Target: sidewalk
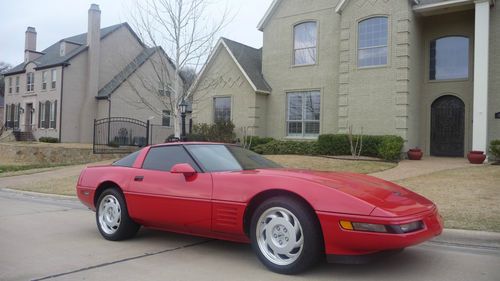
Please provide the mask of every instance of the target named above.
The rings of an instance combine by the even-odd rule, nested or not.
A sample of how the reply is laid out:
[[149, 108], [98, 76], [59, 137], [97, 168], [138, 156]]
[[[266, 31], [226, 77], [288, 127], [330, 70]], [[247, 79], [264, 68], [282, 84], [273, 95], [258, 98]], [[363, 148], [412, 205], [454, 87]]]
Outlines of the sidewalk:
[[413, 177], [433, 173], [439, 171], [448, 170], [471, 166], [475, 165], [470, 164], [466, 158], [460, 158], [438, 157], [427, 156], [418, 161], [412, 160], [403, 160], [399, 162], [397, 167], [383, 171], [370, 174], [370, 175], [386, 180], [393, 181]]

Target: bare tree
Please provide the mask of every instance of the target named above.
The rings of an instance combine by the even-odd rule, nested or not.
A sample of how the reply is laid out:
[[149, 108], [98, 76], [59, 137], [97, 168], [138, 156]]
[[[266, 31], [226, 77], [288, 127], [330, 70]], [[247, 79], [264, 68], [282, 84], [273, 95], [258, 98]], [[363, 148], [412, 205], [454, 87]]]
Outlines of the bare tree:
[[[175, 136], [180, 136], [179, 117], [180, 119], [179, 105], [181, 101], [187, 98], [188, 88], [183, 86], [181, 71], [198, 70], [212, 50], [220, 32], [229, 20], [227, 8], [217, 17], [208, 13], [211, 1], [207, 0], [136, 0], [130, 16], [131, 22], [139, 37], [148, 45], [160, 51], [160, 55], [150, 60], [154, 71], [153, 77], [142, 77], [141, 82], [143, 87], [157, 96], [162, 105], [170, 110], [170, 116], [173, 120]], [[141, 97], [141, 93], [137, 91], [139, 97], [152, 111], [157, 112], [158, 108]], [[167, 51], [171, 59], [164, 54], [163, 50]]]

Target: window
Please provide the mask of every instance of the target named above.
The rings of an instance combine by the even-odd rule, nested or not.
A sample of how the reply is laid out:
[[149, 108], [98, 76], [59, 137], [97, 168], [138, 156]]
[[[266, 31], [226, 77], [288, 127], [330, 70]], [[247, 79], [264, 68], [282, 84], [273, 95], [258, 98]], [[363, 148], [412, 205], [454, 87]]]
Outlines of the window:
[[12, 93], [12, 77], [9, 77], [8, 82], [8, 93]]
[[48, 73], [47, 71], [43, 71], [42, 74], [42, 90], [46, 90], [47, 88]]
[[56, 77], [57, 73], [56, 69], [52, 69], [51, 72], [51, 88], [54, 89], [56, 88], [56, 79], [57, 79]]
[[231, 98], [229, 97], [217, 97], [215, 98], [214, 99], [214, 122], [226, 122], [231, 120]]
[[57, 101], [52, 102], [54, 103], [50, 103], [50, 128], [56, 129], [56, 123], [57, 105]]
[[188, 154], [182, 146], [177, 145], [175, 146], [168, 146], [154, 147], [150, 149], [144, 161], [142, 168], [144, 169], [166, 171], [170, 171], [172, 167], [176, 164], [183, 163], [187, 163], [191, 165], [195, 170], [198, 170], [196, 164]]
[[34, 74], [33, 72], [29, 72], [28, 74], [27, 72], [27, 91], [30, 92], [34, 91]]
[[315, 64], [317, 55], [317, 22], [304, 22], [294, 26], [294, 65], [302, 65]]
[[6, 128], [10, 128], [12, 127], [11, 122], [12, 121], [11, 114], [11, 109], [9, 104], [6, 104], [5, 107], [6, 114], [5, 116], [6, 124]]
[[186, 148], [205, 169], [210, 172], [227, 171], [232, 171], [249, 170], [263, 168], [279, 168], [281, 166], [253, 152], [237, 146], [225, 145], [187, 145]]
[[136, 159], [141, 151], [141, 150], [134, 152], [126, 156], [125, 157], [114, 162], [113, 163], [112, 165], [115, 166], [132, 167], [135, 162]]
[[467, 79], [469, 75], [469, 40], [467, 37], [457, 36], [448, 36], [431, 41], [430, 50], [430, 67], [429, 80], [435, 80]]
[[20, 104], [14, 105], [13, 103], [11, 106], [14, 112], [14, 128], [19, 128], [19, 118], [20, 113], [19, 108], [20, 108]]
[[287, 94], [287, 136], [297, 136], [301, 137], [308, 136], [315, 136], [319, 134], [320, 128], [320, 95], [319, 91], [312, 91], [308, 92], [296, 92]]
[[16, 84], [15, 91], [17, 93], [19, 93], [20, 83], [20, 77], [18, 76], [16, 76], [16, 82], [15, 86]]
[[386, 65], [387, 63], [388, 51], [387, 47], [388, 37], [388, 17], [373, 17], [359, 22], [358, 29], [358, 67], [364, 67]]
[[45, 128], [45, 103], [39, 103], [39, 122], [38, 127], [41, 128]]
[[166, 126], [168, 127], [172, 126], [170, 124], [170, 111], [168, 110], [163, 110], [162, 113], [162, 126]]

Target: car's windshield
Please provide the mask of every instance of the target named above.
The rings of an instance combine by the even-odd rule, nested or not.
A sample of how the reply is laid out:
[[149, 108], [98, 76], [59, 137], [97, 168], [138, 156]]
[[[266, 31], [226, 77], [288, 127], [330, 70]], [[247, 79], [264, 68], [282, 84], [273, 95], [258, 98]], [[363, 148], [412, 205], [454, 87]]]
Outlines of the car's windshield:
[[186, 145], [186, 147], [193, 157], [209, 172], [226, 171], [232, 171], [249, 170], [267, 168], [280, 168], [281, 166], [267, 159], [256, 153], [237, 146], [227, 145], [209, 145], [198, 144], [194, 145]]

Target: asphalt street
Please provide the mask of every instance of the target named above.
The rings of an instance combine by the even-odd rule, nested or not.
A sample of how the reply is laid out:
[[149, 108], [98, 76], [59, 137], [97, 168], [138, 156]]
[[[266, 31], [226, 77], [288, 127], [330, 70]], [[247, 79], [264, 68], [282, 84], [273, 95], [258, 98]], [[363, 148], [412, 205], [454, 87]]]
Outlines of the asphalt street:
[[131, 240], [119, 242], [105, 241], [96, 230], [94, 213], [86, 209], [76, 199], [29, 194], [0, 189], [0, 280], [254, 280], [394, 280], [459, 281], [500, 280], [500, 248], [471, 246], [432, 241], [410, 248], [394, 256], [386, 257], [369, 264], [361, 265], [344, 265], [323, 263], [308, 272], [295, 276], [285, 276], [270, 272], [259, 263], [249, 245], [233, 243], [143, 229], [139, 233], [137, 237]]

